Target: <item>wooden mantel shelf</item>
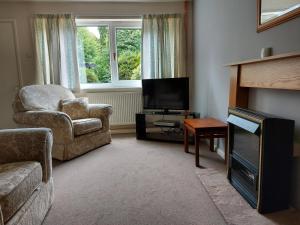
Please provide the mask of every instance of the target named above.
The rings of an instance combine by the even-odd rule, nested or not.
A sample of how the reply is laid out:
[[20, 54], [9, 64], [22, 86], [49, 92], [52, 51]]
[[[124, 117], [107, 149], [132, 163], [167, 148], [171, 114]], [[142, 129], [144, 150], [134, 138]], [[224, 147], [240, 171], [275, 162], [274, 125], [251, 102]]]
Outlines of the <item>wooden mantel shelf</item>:
[[229, 107], [241, 107], [248, 108], [248, 102], [249, 88], [281, 89], [284, 90], [300, 90], [300, 52], [294, 53], [284, 54], [268, 57], [261, 59], [257, 59], [240, 62], [227, 65], [230, 66], [230, 92]]
[[226, 66], [232, 66], [246, 64], [256, 63], [270, 61], [276, 60], [289, 58], [300, 57], [300, 52], [296, 52], [294, 53], [290, 53], [280, 54], [263, 58], [258, 59], [254, 59], [248, 60], [232, 63], [225, 65]]

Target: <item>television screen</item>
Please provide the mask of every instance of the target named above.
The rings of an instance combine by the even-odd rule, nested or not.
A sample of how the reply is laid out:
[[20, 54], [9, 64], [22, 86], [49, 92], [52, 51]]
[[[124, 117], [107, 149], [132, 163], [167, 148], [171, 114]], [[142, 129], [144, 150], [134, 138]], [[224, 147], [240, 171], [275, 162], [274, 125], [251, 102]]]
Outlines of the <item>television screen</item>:
[[189, 110], [189, 82], [188, 78], [168, 78], [166, 79], [148, 79], [142, 80], [143, 98], [143, 103], [144, 109], [152, 109], [175, 110]]

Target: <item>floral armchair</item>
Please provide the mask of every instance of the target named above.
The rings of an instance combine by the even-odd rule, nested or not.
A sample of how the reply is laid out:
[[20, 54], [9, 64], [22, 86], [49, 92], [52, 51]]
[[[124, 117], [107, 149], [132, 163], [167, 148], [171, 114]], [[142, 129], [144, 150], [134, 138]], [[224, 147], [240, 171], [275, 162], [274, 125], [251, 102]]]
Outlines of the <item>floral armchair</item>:
[[13, 105], [14, 111], [14, 120], [20, 127], [46, 127], [52, 130], [54, 138], [53, 150], [52, 154], [53, 158], [61, 160], [68, 160], [111, 142], [111, 135], [110, 131], [109, 118], [112, 113], [112, 106], [105, 104], [88, 104], [86, 99], [77, 99], [70, 90], [58, 85], [31, 85], [22, 88], [17, 95]]
[[16, 129], [0, 130], [0, 225], [38, 225], [42, 223], [53, 201], [53, 195], [52, 160], [51, 154], [53, 139], [51, 130], [46, 128], [30, 128], [28, 129]]

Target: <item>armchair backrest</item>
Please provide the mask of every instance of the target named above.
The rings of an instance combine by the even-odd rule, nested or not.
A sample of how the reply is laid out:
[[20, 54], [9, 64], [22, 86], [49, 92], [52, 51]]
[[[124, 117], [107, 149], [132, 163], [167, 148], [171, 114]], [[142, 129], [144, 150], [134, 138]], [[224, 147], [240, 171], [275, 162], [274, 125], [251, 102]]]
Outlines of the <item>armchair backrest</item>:
[[39, 111], [49, 110], [52, 111], [59, 111], [59, 104], [60, 100], [67, 99], [74, 99], [75, 97], [73, 93], [68, 89], [58, 85], [32, 85], [21, 88], [16, 97], [13, 107], [15, 112], [30, 111], [30, 110]]

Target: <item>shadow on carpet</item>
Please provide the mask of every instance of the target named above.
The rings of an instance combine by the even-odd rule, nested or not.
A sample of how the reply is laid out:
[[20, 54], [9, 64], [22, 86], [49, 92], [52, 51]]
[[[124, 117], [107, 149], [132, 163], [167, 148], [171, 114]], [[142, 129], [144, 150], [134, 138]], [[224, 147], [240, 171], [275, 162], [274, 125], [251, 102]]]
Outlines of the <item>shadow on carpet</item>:
[[263, 215], [258, 213], [257, 210], [252, 208], [235, 189], [231, 185], [228, 181], [224, 173], [221, 173], [216, 170], [211, 168], [205, 169], [197, 169], [196, 173], [211, 198], [223, 216], [228, 225], [294, 225], [299, 224], [300, 218], [300, 211], [292, 209], [279, 212], [275, 213], [267, 214]]

